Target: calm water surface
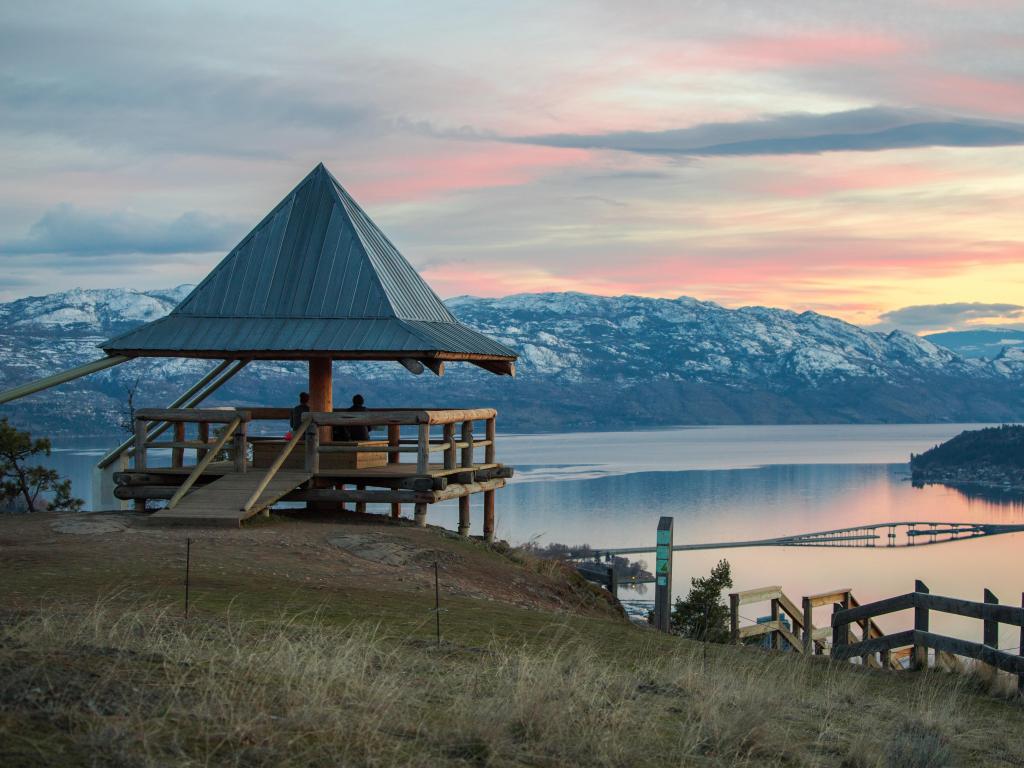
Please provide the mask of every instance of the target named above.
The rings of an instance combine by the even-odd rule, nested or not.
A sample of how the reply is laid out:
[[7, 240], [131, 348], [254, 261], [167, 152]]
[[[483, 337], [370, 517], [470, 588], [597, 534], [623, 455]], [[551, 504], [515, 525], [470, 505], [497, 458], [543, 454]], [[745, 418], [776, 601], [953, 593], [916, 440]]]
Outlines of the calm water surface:
[[[659, 516], [674, 515], [677, 544], [759, 538], [877, 522], [912, 520], [1024, 523], [1024, 502], [1019, 498], [981, 497], [941, 486], [911, 487], [906, 462], [911, 452], [920, 452], [975, 425], [937, 425], [777, 426], [686, 428], [614, 433], [499, 436], [499, 459], [517, 467], [516, 478], [497, 495], [497, 535], [517, 544], [530, 540], [615, 547], [651, 545]], [[980, 600], [984, 586], [993, 589], [1003, 603], [1020, 604], [1024, 581], [1024, 533], [909, 549], [808, 548], [778, 547], [676, 553], [674, 563], [675, 591], [685, 593], [691, 576], [706, 574], [721, 556], [730, 560], [737, 590], [779, 583], [791, 598], [849, 586], [862, 602], [911, 591], [915, 577], [924, 580], [934, 593]], [[55, 464], [72, 478], [77, 494], [87, 497], [91, 468], [102, 451], [68, 448], [55, 453]], [[980, 640], [981, 623], [933, 615], [932, 628]], [[457, 505], [447, 502], [431, 509], [431, 521], [453, 529], [457, 522]], [[909, 628], [910, 614], [892, 614], [880, 623], [889, 630]], [[473, 497], [473, 532], [479, 532], [482, 514], [480, 497]], [[999, 645], [1009, 648], [1019, 642], [1011, 628], [1004, 628]], [[750, 619], [767, 610], [751, 606]]]

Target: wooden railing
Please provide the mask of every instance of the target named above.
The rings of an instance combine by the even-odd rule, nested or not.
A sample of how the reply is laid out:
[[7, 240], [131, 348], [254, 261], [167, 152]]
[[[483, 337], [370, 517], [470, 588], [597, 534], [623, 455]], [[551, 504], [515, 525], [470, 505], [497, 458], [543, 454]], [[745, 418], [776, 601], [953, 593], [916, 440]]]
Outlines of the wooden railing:
[[[835, 605], [832, 618], [833, 640], [831, 655], [833, 659], [848, 659], [853, 657], [878, 654], [891, 655], [895, 649], [911, 646], [911, 668], [924, 670], [928, 665], [928, 649], [935, 650], [938, 662], [941, 653], [971, 658], [1018, 677], [1018, 689], [1024, 694], [1024, 595], [1021, 608], [997, 604], [999, 599], [989, 590], [985, 589], [984, 602], [976, 602], [930, 594], [926, 585], [918, 579], [914, 592], [855, 607]], [[850, 624], [863, 622], [878, 616], [912, 608], [914, 612], [914, 628], [899, 633], [853, 642], [845, 642]], [[979, 643], [932, 633], [929, 627], [929, 611], [937, 611], [981, 620], [983, 624], [983, 642]], [[999, 623], [1022, 628], [1016, 654], [999, 649], [998, 634]]]
[[[172, 467], [184, 467], [184, 450], [193, 448], [196, 452], [196, 463], [206, 467], [226, 444], [228, 439], [234, 440], [230, 451], [235, 470], [244, 473], [248, 465], [248, 425], [251, 420], [250, 411], [230, 408], [218, 409], [141, 409], [135, 412], [134, 463], [135, 470], [147, 469], [149, 450], [170, 449], [172, 453]], [[169, 441], [158, 440], [150, 430], [151, 423], [160, 423], [172, 425], [174, 429], [174, 438]], [[223, 433], [217, 440], [210, 441], [210, 424], [224, 424]], [[185, 440], [185, 428], [186, 424], [196, 424], [198, 437], [194, 440]]]
[[[416, 521], [425, 526], [427, 504], [450, 499], [459, 499], [459, 533], [469, 531], [469, 494], [483, 493], [485, 538], [494, 536], [494, 493], [512, 473], [497, 463], [495, 410], [490, 408], [464, 409], [391, 409], [305, 413], [303, 423], [290, 440], [254, 435], [254, 423], [288, 421], [292, 409], [248, 407], [221, 409], [142, 409], [136, 412], [134, 455], [140, 485], [152, 482], [145, 474], [151, 450], [171, 450], [171, 467], [191, 471], [183, 486], [168, 492], [169, 486], [119, 492], [119, 498], [169, 498], [174, 506], [201, 477], [227, 443], [234, 471], [244, 472], [249, 468], [248, 449], [255, 441], [277, 453], [264, 453], [258, 467], [268, 467], [257, 490], [265, 490], [300, 442], [304, 443], [304, 458], [300, 464], [310, 475], [339, 478], [351, 471], [355, 491], [315, 485], [290, 493], [290, 499], [316, 503], [355, 503], [357, 511], [363, 511], [367, 503], [390, 503], [393, 517], [401, 516], [401, 503], [414, 503]], [[366, 454], [384, 455], [389, 472], [363, 472], [354, 461], [339, 469], [334, 461], [324, 467], [323, 457], [332, 454]], [[368, 441], [327, 439], [333, 427], [361, 427], [386, 430], [386, 438]], [[173, 426], [174, 439], [158, 441], [154, 423]], [[210, 424], [228, 425], [217, 440], [210, 440]], [[260, 493], [254, 493], [243, 510], [247, 512], [259, 501]], [[185, 465], [185, 452], [195, 450], [195, 465]], [[366, 485], [383, 485], [383, 490], [366, 490]]]
[[[731, 637], [734, 644], [742, 644], [748, 639], [766, 635], [770, 636], [769, 647], [776, 650], [784, 647], [786, 641], [789, 650], [807, 655], [823, 653], [834, 632], [829, 626], [815, 627], [813, 623], [813, 608], [838, 603], [845, 607], [858, 606], [858, 602], [849, 588], [836, 589], [802, 598], [800, 607], [782, 591], [781, 586], [768, 586], [730, 594]], [[770, 620], [740, 627], [742, 606], [768, 602], [770, 606]], [[868, 618], [860, 625], [865, 639], [873, 639], [884, 636], [882, 630]], [[878, 660], [870, 656], [862, 660], [869, 666], [879, 666]], [[847, 642], [853, 642], [858, 639], [848, 630]], [[791, 627], [787, 629], [783, 617], [788, 617]], [[892, 661], [888, 658], [883, 662], [888, 666], [892, 666]]]

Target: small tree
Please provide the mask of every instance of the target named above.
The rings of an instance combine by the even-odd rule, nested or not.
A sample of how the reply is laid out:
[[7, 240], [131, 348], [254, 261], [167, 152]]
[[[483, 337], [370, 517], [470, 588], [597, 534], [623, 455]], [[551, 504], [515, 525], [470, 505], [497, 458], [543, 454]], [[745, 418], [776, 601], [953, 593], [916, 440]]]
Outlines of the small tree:
[[691, 578], [691, 588], [685, 599], [677, 598], [671, 616], [672, 627], [678, 633], [687, 637], [714, 642], [727, 642], [729, 638], [729, 609], [722, 599], [722, 591], [733, 586], [730, 564], [723, 558], [712, 570], [709, 577]]
[[62, 479], [56, 471], [42, 466], [27, 466], [26, 462], [34, 455], [51, 456], [51, 443], [47, 438], [32, 440], [30, 433], [18, 430], [10, 425], [5, 417], [0, 422], [0, 508], [14, 509], [23, 504], [26, 512], [34, 512], [40, 507], [40, 494], [53, 494], [45, 508], [51, 511], [80, 511], [85, 501], [71, 496], [71, 480]]

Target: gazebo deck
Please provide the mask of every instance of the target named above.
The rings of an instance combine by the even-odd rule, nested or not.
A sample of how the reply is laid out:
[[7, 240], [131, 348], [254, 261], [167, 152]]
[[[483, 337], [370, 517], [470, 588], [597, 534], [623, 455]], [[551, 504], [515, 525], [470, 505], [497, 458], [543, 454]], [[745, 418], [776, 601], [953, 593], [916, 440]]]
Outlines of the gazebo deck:
[[[469, 532], [469, 496], [480, 492], [484, 498], [484, 537], [490, 539], [494, 531], [494, 493], [514, 472], [496, 460], [495, 410], [491, 409], [408, 409], [305, 414], [303, 423], [288, 440], [270, 437], [254, 438], [252, 444], [260, 448], [250, 452], [249, 425], [256, 420], [279, 421], [289, 414], [287, 409], [255, 408], [193, 409], [144, 409], [136, 412], [135, 467], [115, 473], [116, 496], [144, 507], [147, 500], [168, 499], [167, 507], [154, 513], [153, 520], [190, 524], [235, 525], [280, 501], [303, 502], [319, 511], [340, 510], [345, 503], [353, 503], [357, 511], [365, 511], [368, 504], [389, 504], [392, 517], [400, 517], [403, 503], [413, 504], [416, 523], [426, 525], [427, 505], [452, 499], [459, 499], [461, 535]], [[331, 441], [325, 438], [337, 427], [386, 428], [387, 440]], [[171, 466], [150, 466], [149, 451], [171, 450]], [[484, 422], [484, 439], [474, 438], [474, 421]], [[173, 427], [173, 440], [158, 441], [159, 434]], [[195, 451], [195, 465], [185, 465], [185, 451]], [[216, 425], [220, 435], [211, 440], [210, 425]], [[402, 461], [403, 454], [414, 454], [415, 461]], [[189, 426], [194, 426], [195, 439], [188, 439]], [[431, 461], [432, 454], [440, 453], [442, 461]]]

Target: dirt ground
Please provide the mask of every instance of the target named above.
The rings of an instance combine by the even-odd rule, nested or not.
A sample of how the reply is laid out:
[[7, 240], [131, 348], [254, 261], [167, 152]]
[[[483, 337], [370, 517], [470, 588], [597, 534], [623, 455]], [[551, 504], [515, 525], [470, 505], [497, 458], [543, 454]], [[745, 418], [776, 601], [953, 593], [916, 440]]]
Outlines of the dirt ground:
[[428, 618], [434, 606], [434, 562], [438, 563], [441, 597], [444, 604], [499, 604], [517, 609], [607, 618], [621, 615], [602, 591], [554, 564], [521, 557], [501, 544], [490, 546], [435, 527], [418, 528], [407, 522], [351, 513], [314, 518], [281, 514], [256, 519], [239, 529], [157, 527], [137, 513], [47, 514], [0, 516], [0, 573], [6, 586], [3, 607], [9, 609], [30, 608], [49, 598], [86, 604], [113, 596], [134, 601], [183, 602], [187, 539], [191, 539], [190, 572], [190, 610], [219, 610], [226, 604], [263, 614], [306, 607], [354, 619], [380, 617], [389, 620], [402, 613]]

